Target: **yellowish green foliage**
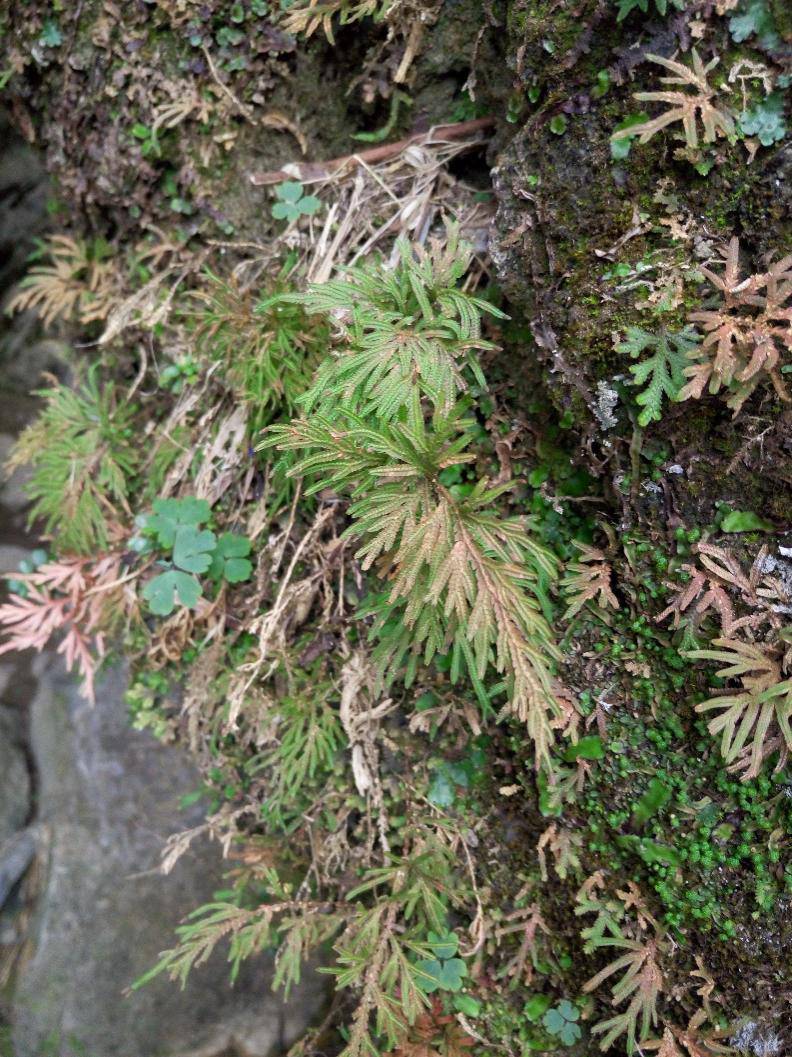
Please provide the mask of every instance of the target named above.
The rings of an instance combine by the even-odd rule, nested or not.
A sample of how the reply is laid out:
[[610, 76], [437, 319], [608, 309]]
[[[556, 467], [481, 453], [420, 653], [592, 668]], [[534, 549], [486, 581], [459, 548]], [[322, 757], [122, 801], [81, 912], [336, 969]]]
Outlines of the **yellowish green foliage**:
[[46, 405], [37, 419], [23, 431], [11, 455], [7, 468], [30, 465], [33, 472], [26, 491], [32, 502], [29, 519], [42, 521], [45, 532], [57, 535], [59, 549], [64, 553], [86, 554], [107, 546], [115, 525], [129, 514], [127, 499], [130, 478], [135, 472], [140, 460], [140, 448], [133, 441], [131, 426], [134, 410], [117, 397], [114, 385], [100, 386], [94, 373], [79, 389], [57, 384], [38, 393]]
[[552, 665], [559, 655], [543, 609], [544, 592], [556, 575], [554, 558], [529, 532], [530, 522], [500, 515], [495, 502], [510, 487], [478, 481], [470, 495], [457, 500], [441, 482], [442, 470], [470, 462], [474, 425], [456, 397], [485, 382], [474, 351], [485, 345], [480, 336], [480, 313], [491, 310], [486, 303], [462, 292], [457, 285], [470, 257], [452, 233], [447, 246], [415, 254], [403, 243], [397, 269], [354, 270], [342, 280], [309, 290], [304, 300], [311, 311], [344, 314], [342, 341], [337, 353], [324, 362], [304, 403], [311, 413], [287, 425], [272, 427], [269, 443], [303, 455], [290, 473], [315, 478], [310, 492], [330, 488], [351, 494], [349, 534], [360, 540], [359, 558], [390, 584], [387, 593], [368, 603], [379, 644], [375, 655], [390, 679], [406, 667], [408, 685], [419, 662], [452, 651], [452, 678], [465, 666], [481, 697], [487, 700], [483, 682], [490, 667], [505, 677], [510, 711], [528, 726], [538, 765], [549, 769], [554, 726], [563, 724]]

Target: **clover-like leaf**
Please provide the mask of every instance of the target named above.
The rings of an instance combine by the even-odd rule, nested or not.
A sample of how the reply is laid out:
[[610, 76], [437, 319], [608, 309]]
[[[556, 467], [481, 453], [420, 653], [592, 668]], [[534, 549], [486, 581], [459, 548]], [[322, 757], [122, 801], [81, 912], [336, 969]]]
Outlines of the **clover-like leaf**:
[[271, 212], [274, 218], [290, 221], [296, 220], [302, 215], [312, 215], [318, 211], [322, 204], [319, 198], [313, 195], [303, 196], [303, 184], [297, 181], [286, 181], [276, 187], [275, 191], [278, 200], [273, 204]]
[[558, 1035], [566, 1023], [566, 1020], [558, 1009], [554, 1007], [550, 1009], [545, 1013], [542, 1021], [543, 1025], [548, 1032], [553, 1035]]
[[581, 1037], [581, 1029], [576, 1022], [580, 1016], [579, 1010], [568, 999], [563, 999], [553, 1008], [547, 1010], [542, 1019], [542, 1024], [548, 1033], [558, 1038], [565, 1045], [571, 1045]]
[[275, 191], [278, 198], [287, 203], [298, 203], [303, 196], [303, 185], [298, 181], [285, 181], [276, 187]]
[[442, 965], [440, 961], [436, 959], [425, 959], [416, 963], [415, 968], [418, 986], [426, 993], [432, 993], [437, 990], [442, 988]]
[[564, 1045], [571, 1046], [581, 1037], [581, 1030], [578, 1024], [573, 1022], [566, 1022], [561, 1030], [558, 1034], [559, 1039]]
[[463, 959], [453, 958], [442, 962], [437, 959], [428, 959], [419, 961], [415, 967], [418, 985], [425, 993], [432, 993], [437, 990], [442, 990], [455, 992], [461, 989], [463, 979], [467, 974], [467, 969]]
[[322, 205], [321, 201], [318, 197], [311, 195], [302, 198], [297, 204], [299, 209], [302, 214], [309, 215], [315, 214]]
[[252, 572], [253, 567], [248, 557], [251, 550], [250, 540], [243, 536], [231, 533], [224, 533], [218, 538], [209, 569], [209, 576], [216, 581], [223, 579], [230, 583], [237, 583], [248, 579]]
[[440, 933], [430, 931], [428, 934], [428, 943], [437, 959], [449, 959], [454, 957], [458, 951], [459, 943], [459, 938], [455, 933], [447, 931]]
[[201, 596], [201, 585], [194, 576], [174, 569], [170, 569], [155, 577], [146, 584], [142, 592], [144, 599], [148, 602], [151, 612], [157, 615], [166, 616], [170, 614], [175, 607], [177, 599], [180, 603], [188, 608], [194, 608]]
[[184, 525], [177, 528], [173, 549], [173, 561], [177, 567], [188, 572], [197, 573], [204, 573], [209, 569], [212, 561], [212, 556], [217, 541], [213, 532], [199, 529], [193, 525]]
[[272, 209], [272, 214], [275, 219], [283, 219], [289, 221], [297, 219], [300, 215], [300, 209], [293, 203], [279, 201], [273, 204]]
[[208, 520], [211, 512], [209, 504], [206, 500], [189, 497], [182, 499], [155, 499], [153, 503], [153, 514], [145, 518], [144, 531], [155, 535], [159, 544], [164, 548], [173, 547], [178, 529], [183, 526], [199, 526]]
[[571, 1003], [567, 999], [563, 999], [558, 1003], [557, 1010], [566, 1021], [576, 1021], [580, 1018], [580, 1013], [576, 1006]]
[[444, 990], [455, 992], [461, 989], [463, 980], [467, 974], [467, 968], [464, 961], [459, 958], [453, 958], [444, 962], [442, 966], [441, 979], [441, 985]]

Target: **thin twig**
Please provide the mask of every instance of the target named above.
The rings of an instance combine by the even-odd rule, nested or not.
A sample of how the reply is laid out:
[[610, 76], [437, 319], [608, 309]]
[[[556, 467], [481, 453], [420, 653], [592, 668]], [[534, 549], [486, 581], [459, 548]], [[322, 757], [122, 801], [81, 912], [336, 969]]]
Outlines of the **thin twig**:
[[430, 144], [442, 141], [461, 139], [492, 127], [496, 122], [492, 116], [462, 122], [436, 126], [425, 132], [420, 132], [394, 142], [319, 163], [295, 163], [289, 166], [288, 171], [284, 169], [252, 174], [249, 178], [253, 186], [268, 186], [296, 177], [305, 184], [323, 180], [350, 164], [355, 165], [379, 162], [398, 155], [409, 146], [418, 143]]

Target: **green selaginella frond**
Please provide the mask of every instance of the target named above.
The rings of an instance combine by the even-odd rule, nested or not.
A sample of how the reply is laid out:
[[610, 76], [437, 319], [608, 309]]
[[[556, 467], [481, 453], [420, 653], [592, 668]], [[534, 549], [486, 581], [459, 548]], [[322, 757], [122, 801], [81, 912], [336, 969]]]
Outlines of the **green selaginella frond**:
[[329, 699], [333, 688], [332, 684], [313, 684], [311, 695], [303, 693], [285, 696], [273, 710], [276, 716], [275, 731], [277, 745], [249, 764], [250, 774], [262, 773], [266, 775], [266, 797], [261, 806], [262, 816], [274, 827], [289, 833], [303, 818], [303, 814], [326, 782], [336, 757], [346, 741], [337, 708], [333, 708]]
[[340, 1057], [361, 1057], [382, 1052], [373, 1044], [372, 1033], [387, 1040], [389, 1050], [404, 1040], [406, 1030], [430, 1004], [425, 967], [434, 954], [427, 940], [432, 934], [445, 932], [449, 904], [455, 904], [454, 861], [449, 847], [420, 825], [407, 855], [393, 856], [386, 866], [369, 869], [361, 882], [346, 895], [355, 909], [335, 946], [336, 964], [331, 970], [339, 987], [360, 989], [360, 999], [355, 1012], [348, 1042]]
[[314, 383], [302, 403], [308, 412], [343, 400], [358, 410], [389, 421], [410, 405], [415, 390], [429, 397], [436, 408], [448, 410], [460, 394], [467, 390], [470, 377], [483, 389], [486, 384], [477, 360], [476, 351], [495, 348], [481, 337], [481, 315], [486, 313], [503, 319], [503, 314], [483, 299], [464, 292], [456, 286], [469, 265], [470, 253], [452, 230], [448, 246], [415, 251], [404, 239], [399, 244], [399, 264], [393, 269], [380, 265], [352, 268], [342, 278], [312, 287], [303, 295], [293, 295], [311, 313], [332, 315], [340, 329], [345, 348], [320, 366]]
[[127, 513], [128, 481], [139, 465], [139, 456], [132, 441], [133, 410], [116, 399], [113, 385], [99, 386], [93, 373], [82, 386], [74, 389], [58, 384], [35, 394], [45, 399], [45, 406], [38, 418], [22, 432], [7, 466], [31, 465], [33, 471], [25, 490], [32, 503], [29, 520], [42, 519], [45, 531], [57, 535], [59, 548], [65, 553], [88, 553], [107, 547], [110, 522]]
[[293, 898], [274, 870], [269, 869], [263, 878], [273, 899], [253, 908], [246, 908], [231, 900], [219, 900], [197, 907], [176, 930], [178, 942], [175, 947], [162, 953], [158, 962], [131, 985], [134, 991], [163, 973], [184, 987], [191, 971], [205, 964], [221, 943], [227, 943], [231, 982], [235, 980], [244, 961], [279, 943], [273, 989], [282, 988], [287, 995], [291, 986], [299, 981], [301, 964], [310, 952], [337, 932], [346, 919], [347, 910], [327, 901], [299, 900]]
[[471, 424], [458, 404], [446, 418], [436, 413], [429, 426], [416, 414], [414, 422], [372, 423], [348, 412], [339, 412], [333, 420], [317, 416], [272, 428], [270, 442], [288, 450], [306, 451], [291, 473], [318, 477], [311, 490], [330, 487], [351, 493], [351, 524], [346, 533], [360, 540], [358, 555], [366, 569], [374, 566], [391, 587], [386, 597], [373, 600], [369, 611], [375, 615], [374, 634], [380, 639], [375, 656], [390, 679], [406, 662], [409, 678], [420, 658], [427, 664], [437, 653], [452, 650], [456, 671], [464, 663], [474, 681], [480, 685], [490, 667], [506, 678], [511, 711], [527, 724], [535, 746], [537, 764], [549, 766], [553, 720], [560, 714], [553, 690], [552, 662], [558, 655], [542, 606], [545, 589], [556, 573], [555, 560], [532, 536], [525, 518], [501, 518], [494, 505], [507, 486], [491, 487], [481, 480], [464, 500], [454, 499], [438, 480], [441, 469], [470, 460]]
[[692, 326], [674, 334], [661, 329], [658, 333], [649, 332], [639, 327], [629, 327], [623, 341], [616, 345], [617, 351], [628, 354], [635, 360], [650, 349], [653, 353], [630, 367], [633, 385], [643, 388], [636, 398], [637, 403], [643, 408], [638, 417], [639, 425], [644, 426], [661, 419], [664, 399], [676, 401], [686, 381], [684, 371], [691, 365], [691, 353], [698, 344], [698, 336]]
[[329, 325], [326, 320], [310, 317], [299, 302], [283, 294], [283, 279], [276, 279], [264, 296], [257, 296], [253, 290], [240, 286], [233, 277], [225, 279], [207, 271], [207, 288], [192, 293], [188, 317], [197, 349], [223, 364], [226, 378], [230, 386], [250, 408], [252, 426], [255, 430], [277, 417], [278, 412], [295, 413], [297, 399], [307, 390], [320, 353], [329, 339]]

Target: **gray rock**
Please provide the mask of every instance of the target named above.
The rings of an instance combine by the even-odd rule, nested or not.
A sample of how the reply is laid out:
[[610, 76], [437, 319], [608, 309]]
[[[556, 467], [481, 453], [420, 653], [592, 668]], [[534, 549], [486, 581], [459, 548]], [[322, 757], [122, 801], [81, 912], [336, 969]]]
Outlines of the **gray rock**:
[[47, 224], [46, 204], [47, 190], [46, 178], [41, 163], [33, 151], [11, 130], [4, 117], [0, 113], [0, 140], [4, 144], [0, 154], [0, 291], [18, 276], [32, 247], [32, 238], [43, 231]]
[[167, 878], [156, 872], [163, 841], [172, 833], [199, 823], [204, 815], [199, 804], [186, 813], [178, 809], [179, 798], [197, 787], [200, 779], [183, 752], [129, 728], [123, 698], [124, 674], [115, 669], [100, 683], [94, 708], [81, 699], [72, 681], [46, 671], [32, 706], [32, 744], [40, 779], [39, 818], [50, 838], [42, 856], [45, 878], [33, 932], [34, 954], [19, 975], [12, 1007], [13, 1037], [16, 1057], [36, 1057], [46, 1039], [53, 1057], [71, 1057], [73, 1051], [88, 1057], [205, 1057], [234, 1054], [262, 1057], [282, 1052], [321, 1011], [325, 989], [318, 974], [308, 973], [287, 1004], [270, 990], [271, 957], [263, 956], [248, 965], [231, 989], [224, 953], [217, 952], [207, 965], [193, 972], [184, 992], [162, 977], [126, 998], [122, 992], [173, 943], [173, 929], [187, 912], [210, 899], [221, 884], [223, 866], [217, 846], [194, 846]]
[[1, 909], [13, 888], [22, 877], [32, 862], [37, 850], [39, 841], [41, 835], [38, 827], [30, 826], [16, 833], [0, 845], [0, 907]]
[[[4, 845], [16, 832], [25, 826], [30, 813], [30, 777], [24, 752], [19, 742], [19, 718], [15, 710], [0, 706], [0, 846]], [[9, 665], [1, 665], [0, 669], [10, 669]]]

